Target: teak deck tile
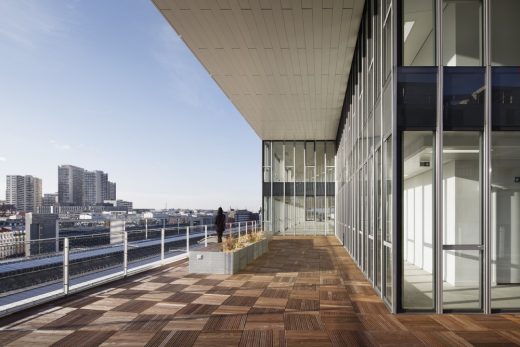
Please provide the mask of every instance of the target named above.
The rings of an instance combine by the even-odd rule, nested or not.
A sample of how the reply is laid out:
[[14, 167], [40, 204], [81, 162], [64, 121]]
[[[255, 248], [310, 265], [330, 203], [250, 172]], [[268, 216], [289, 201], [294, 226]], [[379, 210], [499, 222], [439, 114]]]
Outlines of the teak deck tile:
[[520, 314], [484, 315], [444, 314], [414, 314], [392, 315], [352, 260], [334, 237], [274, 237], [270, 243], [270, 250], [237, 275], [217, 275], [189, 274], [186, 261], [154, 269], [142, 274], [130, 277], [16, 314], [0, 322], [0, 345], [31, 347], [48, 345], [137, 346], [272, 346], [417, 346], [432, 345], [439, 346], [520, 345]]
[[116, 332], [114, 331], [98, 331], [100, 332], [92, 331], [76, 331], [59, 340], [50, 346], [55, 347], [68, 347], [72, 346], [77, 347], [83, 347], [98, 346], [106, 340]]
[[164, 331], [164, 330], [156, 333], [148, 342], [145, 347], [173, 346], [184, 346], [189, 347], [193, 345], [199, 335], [199, 331]]
[[126, 302], [114, 308], [113, 311], [127, 312], [140, 313], [155, 305], [155, 302], [151, 301], [139, 300], [133, 300]]
[[47, 324], [40, 329], [45, 330], [78, 330], [101, 317], [104, 313], [102, 311], [98, 311], [83, 309], [78, 309], [67, 314]]
[[70, 334], [74, 331], [66, 330], [55, 331], [47, 330], [37, 330], [23, 336], [13, 341], [6, 345], [1, 346], [20, 347], [33, 347], [48, 346], [60, 340]]
[[125, 347], [142, 347], [146, 345], [150, 339], [152, 339], [155, 333], [154, 332], [134, 331], [117, 331], [100, 345], [102, 347], [124, 346]]
[[238, 346], [241, 340], [242, 332], [240, 331], [221, 331], [217, 332], [207, 331], [202, 331], [199, 335], [193, 346], [200, 347], [230, 346]]

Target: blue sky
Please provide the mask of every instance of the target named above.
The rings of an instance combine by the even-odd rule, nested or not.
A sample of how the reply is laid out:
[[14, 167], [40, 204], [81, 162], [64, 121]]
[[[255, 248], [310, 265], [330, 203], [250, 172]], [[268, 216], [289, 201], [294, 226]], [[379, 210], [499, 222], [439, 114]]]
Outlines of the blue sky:
[[134, 201], [134, 206], [161, 208], [167, 203], [169, 207], [205, 208], [227, 207], [258, 209], [261, 204], [261, 141], [208, 74], [149, 0], [0, 0], [0, 117], [2, 128], [0, 151], [0, 199], [5, 198], [5, 174], [30, 174], [42, 178], [44, 193], [57, 191], [57, 165], [72, 164], [91, 170], [100, 169], [109, 173], [109, 179], [118, 183], [118, 198]]

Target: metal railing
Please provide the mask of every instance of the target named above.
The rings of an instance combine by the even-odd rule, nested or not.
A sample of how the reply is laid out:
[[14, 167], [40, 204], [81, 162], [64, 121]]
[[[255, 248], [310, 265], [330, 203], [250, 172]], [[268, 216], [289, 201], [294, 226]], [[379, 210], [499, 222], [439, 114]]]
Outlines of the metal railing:
[[[20, 239], [3, 240], [0, 244], [0, 254], [6, 254], [6, 250], [13, 249], [24, 250], [9, 258], [0, 259], [0, 317], [59, 297], [75, 293], [82, 290], [188, 257], [190, 250], [202, 247], [207, 247], [208, 243], [216, 242], [215, 225], [199, 225], [197, 226], [161, 228], [149, 228], [137, 230], [25, 241]], [[261, 230], [261, 222], [249, 221], [245, 222], [228, 223], [224, 235], [239, 236], [249, 232]]]

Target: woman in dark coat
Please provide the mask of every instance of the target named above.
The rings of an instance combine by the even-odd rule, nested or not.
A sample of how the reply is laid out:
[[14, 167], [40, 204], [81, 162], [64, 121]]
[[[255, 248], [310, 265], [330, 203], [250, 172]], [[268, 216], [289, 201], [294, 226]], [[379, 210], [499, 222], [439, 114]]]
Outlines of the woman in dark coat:
[[225, 222], [226, 216], [225, 216], [221, 207], [219, 207], [218, 210], [217, 215], [215, 219], [215, 223], [218, 239], [218, 243], [222, 243], [222, 237], [225, 230]]

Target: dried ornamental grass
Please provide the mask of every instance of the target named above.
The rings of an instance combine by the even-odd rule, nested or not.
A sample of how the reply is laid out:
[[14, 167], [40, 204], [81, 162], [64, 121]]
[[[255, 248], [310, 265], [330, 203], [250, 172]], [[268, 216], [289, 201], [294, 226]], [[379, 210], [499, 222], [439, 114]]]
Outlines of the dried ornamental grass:
[[246, 246], [259, 241], [264, 238], [263, 232], [260, 231], [256, 232], [252, 232], [248, 234], [239, 237], [235, 237], [228, 235], [223, 242], [223, 252], [232, 252], [239, 249], [243, 248]]

